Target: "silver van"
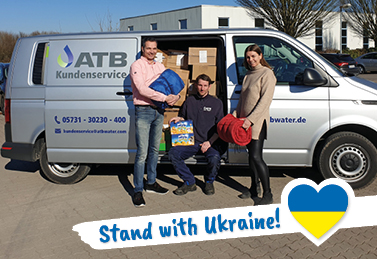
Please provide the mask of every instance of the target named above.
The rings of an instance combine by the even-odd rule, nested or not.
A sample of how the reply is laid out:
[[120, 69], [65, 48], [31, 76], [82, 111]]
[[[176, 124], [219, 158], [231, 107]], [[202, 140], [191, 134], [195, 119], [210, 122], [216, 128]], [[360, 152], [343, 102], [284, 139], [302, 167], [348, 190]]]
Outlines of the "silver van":
[[[133, 163], [136, 151], [134, 123], [134, 109], [129, 71], [130, 65], [140, 56], [142, 37], [153, 36], [158, 40], [158, 49], [174, 49], [187, 51], [189, 47], [215, 47], [217, 51], [217, 80], [221, 85], [217, 96], [224, 102], [224, 113], [230, 113], [235, 109], [241, 90], [241, 84], [246, 71], [243, 65], [244, 49], [253, 42], [261, 46], [265, 58], [273, 68], [277, 79], [276, 89], [270, 111], [270, 126], [264, 148], [264, 157], [269, 166], [304, 167], [317, 166], [325, 178], [336, 177], [346, 180], [354, 188], [365, 187], [373, 181], [377, 173], [377, 84], [355, 77], [346, 76], [318, 54], [297, 40], [279, 31], [260, 29], [231, 29], [227, 30], [165, 31], [46, 35], [18, 39], [10, 64], [6, 92], [5, 110], [6, 122], [5, 128], [6, 142], [2, 145], [1, 155], [6, 158], [30, 161], [39, 160], [43, 174], [53, 182], [66, 184], [75, 183], [85, 177], [93, 164]], [[230, 143], [222, 164], [231, 165], [248, 165], [248, 156], [246, 148]], [[167, 154], [163, 151], [160, 155], [160, 163], [168, 163]], [[202, 163], [202, 157], [193, 157], [188, 163]]]

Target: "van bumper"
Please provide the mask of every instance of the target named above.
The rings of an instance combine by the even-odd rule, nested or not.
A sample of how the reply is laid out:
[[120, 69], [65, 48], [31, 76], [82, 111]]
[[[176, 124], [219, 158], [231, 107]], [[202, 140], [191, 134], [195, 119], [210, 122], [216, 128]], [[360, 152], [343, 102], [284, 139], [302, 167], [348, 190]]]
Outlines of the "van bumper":
[[33, 144], [16, 143], [10, 142], [6, 142], [2, 145], [1, 152], [1, 156], [5, 158], [8, 158], [18, 160], [34, 162], [37, 160], [37, 157], [34, 146]]

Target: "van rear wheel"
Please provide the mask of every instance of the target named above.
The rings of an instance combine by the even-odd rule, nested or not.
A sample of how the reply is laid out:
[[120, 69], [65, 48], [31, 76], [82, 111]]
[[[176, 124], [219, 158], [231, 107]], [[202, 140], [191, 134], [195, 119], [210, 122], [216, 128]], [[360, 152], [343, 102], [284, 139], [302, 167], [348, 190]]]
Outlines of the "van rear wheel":
[[322, 174], [325, 179], [335, 177], [344, 180], [350, 184], [352, 188], [357, 189], [364, 188], [373, 182], [377, 174], [377, 148], [367, 139], [359, 134], [351, 132], [340, 132], [330, 136], [326, 141], [319, 157], [319, 167]]
[[48, 162], [45, 142], [42, 147], [40, 159], [41, 172], [46, 178], [55, 183], [62, 184], [73, 184], [85, 178], [91, 169], [89, 165], [82, 164], [78, 163], [52, 163]]

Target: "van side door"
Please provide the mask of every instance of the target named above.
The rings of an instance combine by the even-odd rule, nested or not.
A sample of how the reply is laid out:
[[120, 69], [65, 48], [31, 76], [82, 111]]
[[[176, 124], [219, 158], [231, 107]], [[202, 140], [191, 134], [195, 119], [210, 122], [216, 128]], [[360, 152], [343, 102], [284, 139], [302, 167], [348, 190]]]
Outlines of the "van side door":
[[[111, 163], [132, 163], [136, 147], [134, 135], [134, 109], [132, 98], [131, 82], [129, 75], [130, 65], [135, 61], [139, 42], [138, 38], [110, 38], [106, 34], [104, 38], [57, 39], [49, 42], [45, 68], [45, 120], [47, 153], [49, 162]], [[127, 95], [117, 95], [118, 91]]]

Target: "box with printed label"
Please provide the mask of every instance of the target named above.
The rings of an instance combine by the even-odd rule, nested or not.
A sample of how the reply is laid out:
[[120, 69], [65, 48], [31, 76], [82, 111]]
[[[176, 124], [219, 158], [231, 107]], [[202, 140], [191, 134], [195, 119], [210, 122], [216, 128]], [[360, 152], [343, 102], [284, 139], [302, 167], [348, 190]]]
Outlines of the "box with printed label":
[[185, 121], [180, 121], [176, 123], [172, 122], [170, 125], [170, 130], [172, 142], [172, 146], [189, 146], [194, 145], [194, 137], [193, 124], [192, 120], [187, 120]]
[[166, 67], [169, 68], [175, 68], [188, 69], [188, 58], [187, 51], [173, 50], [168, 50], [169, 55], [168, 55], [167, 59], [167, 63]]
[[156, 61], [162, 63], [166, 68], [167, 64], [168, 56], [168, 52], [163, 50], [158, 49], [156, 54], [155, 59]]
[[188, 64], [193, 65], [216, 65], [216, 55], [217, 49], [215, 48], [211, 48], [193, 47], [189, 47], [189, 53]]

